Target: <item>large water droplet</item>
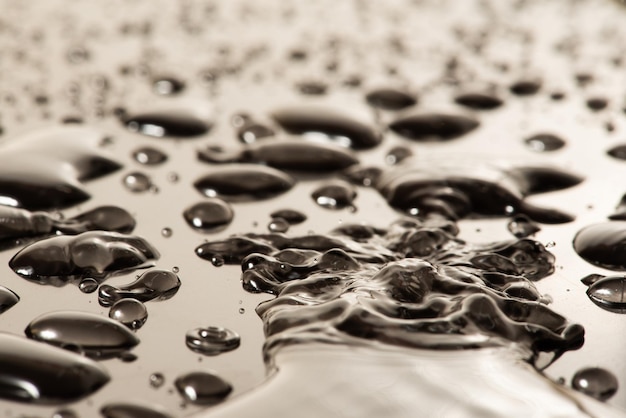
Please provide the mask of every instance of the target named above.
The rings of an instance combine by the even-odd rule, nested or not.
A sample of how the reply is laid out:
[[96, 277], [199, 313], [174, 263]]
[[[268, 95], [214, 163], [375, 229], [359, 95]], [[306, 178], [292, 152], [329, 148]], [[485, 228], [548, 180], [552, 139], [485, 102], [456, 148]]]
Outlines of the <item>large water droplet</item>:
[[76, 401], [93, 393], [109, 381], [109, 376], [105, 369], [91, 360], [77, 354], [48, 345], [12, 335], [0, 333], [0, 370], [2, 370], [2, 385], [0, 385], [0, 397], [7, 400], [45, 404], [65, 404]]
[[134, 403], [109, 403], [100, 408], [100, 413], [106, 418], [173, 418], [173, 415], [171, 415], [161, 407], [154, 405], [146, 405]]
[[373, 107], [391, 111], [400, 110], [414, 105], [418, 102], [414, 96], [403, 91], [391, 88], [381, 88], [369, 92], [366, 96], [367, 103]]
[[188, 402], [199, 405], [212, 405], [220, 402], [229, 395], [232, 390], [232, 386], [220, 377], [214, 374], [206, 372], [192, 372], [179, 377], [175, 381], [176, 388], [182, 397]]
[[129, 330], [118, 322], [95, 313], [71, 311], [58, 311], [39, 316], [28, 325], [25, 331], [26, 335], [31, 339], [47, 343], [58, 347], [71, 349], [72, 351], [79, 350], [89, 357], [99, 359], [115, 357], [131, 349], [139, 343], [139, 339]]
[[223, 167], [208, 174], [195, 181], [194, 185], [198, 191], [209, 197], [221, 196], [225, 198], [241, 200], [253, 200], [267, 198], [283, 193], [290, 189], [295, 184], [295, 180], [286, 174], [273, 168], [250, 164], [235, 164]]
[[611, 222], [601, 223], [588, 226], [579, 231], [576, 235], [573, 243], [575, 251], [584, 259], [588, 262], [597, 266], [612, 270], [626, 271], [626, 221], [613, 221]]
[[168, 158], [166, 154], [158, 149], [153, 147], [142, 147], [133, 151], [132, 155], [135, 161], [141, 164], [146, 165], [158, 165], [164, 163]]
[[205, 117], [200, 117], [195, 111], [186, 108], [173, 106], [172, 108], [160, 110], [150, 111], [123, 116], [122, 122], [130, 131], [140, 133], [144, 135], [156, 137], [172, 137], [187, 138], [199, 136], [208, 133], [212, 126], [212, 122]]
[[389, 125], [390, 129], [402, 136], [410, 139], [422, 141], [438, 141], [455, 139], [468, 133], [475, 129], [479, 126], [479, 121], [468, 116], [438, 113], [429, 113], [427, 114], [415, 114], [399, 118]]
[[108, 285], [102, 285], [99, 290], [98, 299], [101, 306], [110, 306], [121, 299], [131, 298], [143, 302], [154, 300], [167, 300], [174, 296], [178, 291], [181, 285], [179, 277], [173, 272], [168, 270], [152, 269], [139, 276], [135, 281], [127, 285], [116, 287]]
[[563, 148], [567, 143], [561, 138], [553, 134], [545, 133], [540, 133], [527, 138], [524, 141], [527, 146], [531, 149], [538, 152], [554, 151]]
[[577, 372], [572, 378], [571, 384], [574, 389], [593, 397], [602, 401], [608, 400], [610, 398], [617, 392], [618, 386], [618, 381], [614, 374], [605, 369], [597, 367], [590, 368], [585, 368]]
[[494, 109], [500, 107], [503, 103], [502, 99], [492, 94], [487, 93], [475, 92], [468, 92], [457, 95], [454, 99], [455, 103], [472, 109], [481, 110], [489, 110]]
[[236, 349], [240, 344], [240, 336], [236, 333], [226, 328], [214, 326], [210, 326], [205, 328], [198, 328], [188, 331], [186, 335], [186, 343], [187, 347], [196, 352], [211, 356], [219, 354]]
[[609, 276], [600, 278], [589, 285], [586, 293], [591, 300], [593, 302], [598, 306], [608, 311], [616, 313], [626, 313], [626, 277], [622, 276]]
[[9, 289], [3, 286], [0, 286], [0, 314], [6, 311], [12, 307], [19, 302], [20, 298], [16, 293]]
[[109, 317], [123, 324], [132, 330], [136, 330], [142, 327], [146, 322], [148, 315], [146, 307], [143, 303], [135, 299], [128, 298], [116, 301], [111, 307], [109, 313]]
[[351, 184], [344, 182], [336, 181], [331, 183], [322, 185], [313, 191], [312, 197], [318, 205], [329, 209], [342, 209], [348, 207], [353, 207], [353, 202], [357, 195], [356, 189]]
[[144, 173], [140, 172], [133, 172], [126, 175], [123, 179], [123, 183], [126, 189], [134, 193], [141, 193], [150, 190], [153, 184], [149, 176]]
[[289, 133], [309, 136], [313, 138], [318, 138], [338, 143], [344, 146], [356, 149], [366, 149], [376, 147], [383, 138], [370, 127], [352, 118], [332, 109], [313, 107], [292, 107], [294, 108], [283, 109], [273, 112], [272, 117]]
[[209, 198], [209, 199], [195, 204], [188, 208], [183, 213], [183, 217], [192, 228], [202, 231], [214, 231], [231, 223], [233, 219], [234, 215], [231, 205], [219, 198]]

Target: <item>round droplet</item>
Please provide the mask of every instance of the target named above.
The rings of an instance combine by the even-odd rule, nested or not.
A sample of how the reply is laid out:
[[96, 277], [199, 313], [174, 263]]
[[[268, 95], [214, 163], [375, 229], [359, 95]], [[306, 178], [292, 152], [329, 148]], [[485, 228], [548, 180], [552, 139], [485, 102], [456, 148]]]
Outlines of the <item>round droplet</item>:
[[626, 313], [626, 277], [622, 276], [609, 276], [607, 277], [602, 277], [592, 282], [586, 292], [591, 301], [600, 307], [608, 311], [616, 313]]
[[156, 94], [167, 96], [177, 94], [183, 91], [185, 87], [185, 83], [181, 80], [177, 78], [169, 76], [162, 76], [154, 79], [152, 84], [153, 90]]
[[282, 218], [273, 218], [269, 223], [267, 227], [270, 232], [276, 232], [283, 233], [288, 231], [290, 224], [289, 222]]
[[239, 314], [244, 314], [245, 312], [245, 308], [239, 308], [238, 310]]
[[560, 149], [565, 146], [566, 142], [561, 138], [555, 135], [547, 133], [543, 133], [534, 135], [524, 140], [525, 144], [531, 149], [538, 152], [554, 151]]
[[593, 367], [591, 368], [586, 368], [579, 371], [573, 376], [571, 384], [574, 389], [600, 400], [605, 401], [612, 397], [617, 392], [618, 386], [618, 381], [614, 374], [605, 369], [597, 367]]
[[132, 153], [133, 158], [139, 163], [145, 165], [158, 165], [164, 163], [168, 158], [166, 154], [156, 148], [150, 147], [143, 147], [136, 150]]
[[593, 97], [586, 100], [586, 104], [589, 109], [593, 111], [599, 111], [605, 109], [608, 105], [609, 104], [608, 99], [601, 97]]
[[134, 193], [139, 193], [148, 191], [151, 187], [152, 183], [150, 179], [146, 174], [139, 172], [134, 172], [124, 176], [123, 183], [128, 190]]
[[175, 172], [169, 172], [167, 175], [167, 180], [172, 183], [176, 183], [180, 180], [180, 176]]
[[588, 226], [579, 231], [576, 235], [573, 243], [575, 251], [584, 259], [588, 262], [597, 266], [618, 271], [626, 271], [626, 221], [612, 221]]
[[154, 373], [149, 376], [149, 382], [151, 387], [156, 388], [160, 388], [165, 382], [165, 378], [163, 374], [158, 372]]
[[324, 185], [318, 188], [312, 193], [312, 197], [319, 206], [331, 209], [342, 209], [353, 205], [354, 200], [357, 195], [356, 189], [351, 185], [349, 183], [336, 181], [332, 183]]
[[291, 225], [299, 224], [303, 222], [307, 219], [306, 215], [299, 211], [291, 209], [283, 209], [279, 210], [276, 210], [269, 215], [273, 218], [280, 218], [286, 221]]
[[178, 273], [179, 271], [179, 267], [177, 266], [173, 266], [175, 267], [171, 267], [173, 268], [171, 269], [173, 273]]
[[175, 386], [181, 396], [187, 401], [193, 404], [202, 405], [212, 405], [220, 402], [229, 395], [232, 390], [232, 386], [220, 377], [214, 374], [206, 372], [192, 372], [175, 379]]
[[163, 228], [162, 227], [161, 234], [162, 236], [166, 238], [168, 238], [172, 236], [173, 234], [173, 232], [171, 228], [167, 227]]
[[187, 223], [194, 229], [202, 231], [214, 231], [231, 223], [233, 219], [234, 215], [231, 205], [219, 198], [212, 198], [195, 204], [184, 211], [183, 216]]
[[136, 330], [142, 327], [146, 322], [148, 315], [146, 307], [143, 303], [135, 299], [129, 298], [124, 299], [120, 299], [111, 306], [109, 313], [109, 317], [120, 322], [132, 330]]
[[97, 280], [93, 278], [88, 277], [81, 280], [78, 287], [81, 292], [89, 294], [95, 292], [97, 289], [99, 284]]
[[186, 335], [186, 343], [187, 347], [196, 352], [212, 356], [236, 349], [240, 344], [240, 336], [236, 333], [226, 328], [214, 326], [203, 328], [198, 328], [188, 331]]

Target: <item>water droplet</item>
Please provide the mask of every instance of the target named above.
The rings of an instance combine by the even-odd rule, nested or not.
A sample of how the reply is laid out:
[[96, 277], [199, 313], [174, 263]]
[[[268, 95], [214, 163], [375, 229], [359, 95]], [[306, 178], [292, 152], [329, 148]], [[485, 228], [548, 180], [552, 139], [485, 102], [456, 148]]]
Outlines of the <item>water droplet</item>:
[[209, 199], [195, 204], [188, 208], [183, 213], [183, 217], [190, 226], [196, 230], [207, 232], [211, 231], [215, 231], [228, 225], [232, 222], [234, 215], [231, 205], [219, 198], [209, 198]]
[[179, 267], [177, 266], [173, 266], [171, 270], [174, 273], [178, 273], [179, 271]]
[[601, 97], [592, 97], [586, 100], [586, 104], [589, 109], [593, 111], [597, 111], [604, 110], [608, 105], [609, 104], [608, 99]]
[[74, 411], [70, 409], [60, 409], [62, 410], [58, 410], [53, 413], [52, 418], [79, 418], [79, 415]]
[[167, 96], [178, 94], [182, 92], [185, 87], [185, 83], [181, 80], [177, 78], [170, 76], [161, 76], [155, 78], [152, 83], [153, 91], [157, 94]]
[[299, 211], [291, 209], [283, 209], [279, 210], [276, 210], [269, 215], [273, 218], [280, 218], [286, 221], [291, 225], [299, 224], [303, 222], [307, 219], [306, 215]]
[[156, 148], [152, 147], [142, 147], [135, 150], [132, 154], [134, 160], [141, 164], [146, 165], [158, 165], [164, 163], [168, 158], [166, 154], [160, 150]]
[[238, 310], [239, 314], [245, 314], [245, 308], [239, 308]]
[[612, 157], [619, 160], [626, 160], [626, 144], [622, 144], [615, 146], [608, 150], [607, 154]]
[[82, 292], [87, 294], [92, 293], [96, 291], [99, 285], [98, 281], [93, 278], [90, 277], [86, 277], [81, 280], [79, 284], [79, 290]]
[[172, 183], [177, 183], [180, 179], [178, 173], [174, 172], [169, 172], [167, 175], [167, 180]]
[[240, 344], [240, 336], [236, 333], [226, 328], [212, 326], [204, 328], [198, 328], [188, 331], [186, 335], [186, 344], [192, 351], [211, 356], [216, 355], [236, 349]]
[[296, 85], [298, 92], [304, 95], [313, 95], [317, 96], [326, 94], [328, 89], [328, 85], [324, 82], [318, 81], [308, 80], [310, 81], [302, 81], [297, 83]]
[[113, 273], [144, 267], [151, 264], [153, 260], [159, 257], [158, 251], [142, 238], [136, 236], [104, 231], [88, 231], [75, 236], [56, 236], [44, 239], [29, 245], [18, 252], [9, 262], [10, 267], [23, 278], [43, 284], [49, 284], [60, 286], [75, 278], [91, 277], [96, 278], [104, 278]]
[[325, 140], [338, 143], [341, 145], [355, 149], [368, 149], [377, 146], [383, 138], [370, 127], [356, 120], [337, 111], [326, 108], [310, 107], [294, 107], [292, 108], [279, 110], [272, 113], [274, 120], [289, 133], [308, 136], [312, 138]]
[[162, 387], [165, 382], [165, 377], [162, 373], [156, 372], [149, 376], [149, 380], [150, 386], [154, 388], [158, 388]]
[[472, 131], [479, 126], [479, 122], [475, 119], [468, 116], [438, 113], [429, 113], [425, 114], [415, 114], [402, 117], [389, 124], [389, 128], [398, 134], [406, 138], [421, 141], [438, 141], [455, 139]]
[[618, 381], [614, 374], [605, 369], [597, 367], [580, 369], [572, 378], [571, 384], [574, 389], [600, 400], [605, 401], [612, 397], [617, 392], [618, 386]]
[[212, 122], [205, 117], [198, 116], [195, 111], [186, 108], [178, 107], [172, 107], [172, 108], [128, 115], [124, 115], [122, 119], [123, 124], [131, 131], [154, 137], [173, 137], [184, 138], [200, 136], [209, 132], [212, 127]]
[[82, 64], [90, 59], [90, 53], [84, 46], [76, 45], [71, 47], [67, 51], [66, 56], [68, 61], [72, 64]]
[[172, 237], [173, 233], [172, 229], [168, 227], [163, 227], [161, 231], [161, 235], [166, 238]]
[[385, 162], [390, 165], [395, 165], [400, 163], [404, 160], [414, 155], [410, 148], [402, 146], [397, 146], [392, 148], [388, 152], [385, 157]]
[[550, 94], [550, 98], [554, 101], [559, 101], [563, 100], [566, 96], [564, 92], [559, 91], [555, 91]]
[[527, 96], [536, 94], [540, 90], [541, 86], [540, 82], [536, 80], [519, 80], [511, 85], [509, 89], [514, 94], [520, 96]]
[[342, 177], [351, 183], [357, 185], [368, 187], [374, 186], [378, 181], [381, 177], [383, 173], [382, 169], [375, 167], [353, 166], [346, 170], [342, 173]]
[[255, 200], [272, 197], [285, 192], [292, 188], [296, 181], [286, 174], [273, 168], [250, 164], [233, 164], [228, 166], [223, 167], [208, 174], [195, 181], [194, 185], [198, 191], [209, 197], [219, 196], [231, 199], [244, 200]]
[[588, 226], [580, 230], [576, 235], [573, 243], [575, 251], [584, 259], [591, 264], [611, 270], [626, 271], [626, 221], [612, 221], [610, 222], [600, 223]]
[[274, 232], [283, 233], [287, 232], [291, 224], [284, 219], [280, 218], [273, 218], [269, 223], [267, 227], [270, 232]]
[[352, 206], [357, 194], [356, 189], [350, 184], [345, 182], [335, 181], [335, 182], [323, 185], [313, 191], [312, 196], [315, 202], [320, 206], [330, 209], [341, 209]]
[[468, 92], [457, 95], [454, 99], [455, 103], [472, 109], [481, 110], [491, 110], [502, 106], [503, 102], [500, 98], [492, 94], [479, 92]]
[[34, 320], [27, 326], [25, 333], [29, 338], [63, 348], [67, 346], [80, 348], [89, 358], [108, 358], [115, 357], [137, 345], [140, 341], [133, 333], [119, 323], [113, 320], [94, 313], [73, 311], [58, 311], [42, 315]]
[[598, 277], [586, 278], [585, 282], [589, 287], [586, 292], [591, 301], [600, 307], [608, 311], [621, 314], [626, 313], [626, 277], [622, 276], [613, 276], [603, 277]]
[[174, 296], [178, 291], [181, 285], [179, 277], [172, 271], [156, 269], [152, 269], [144, 273], [133, 282], [127, 285], [116, 287], [108, 285], [102, 285], [99, 290], [98, 299], [101, 306], [110, 306], [117, 301], [121, 299], [130, 298], [143, 302], [154, 300], [167, 300]]
[[146, 405], [134, 403], [133, 404], [127, 403], [110, 403], [103, 406], [100, 411], [103, 417], [108, 418], [173, 418], [173, 415], [171, 415], [161, 407], [154, 405]]
[[517, 238], [525, 238], [534, 234], [540, 231], [540, 227], [526, 216], [522, 214], [513, 216], [507, 225], [508, 230]]
[[264, 138], [270, 137], [275, 135], [274, 130], [268, 126], [253, 121], [249, 121], [240, 126], [237, 130], [237, 136], [241, 142], [248, 144], [254, 143], [258, 140]]
[[67, 220], [60, 220], [55, 222], [54, 229], [66, 234], [76, 234], [93, 230], [99, 230], [126, 233], [130, 233], [135, 228], [136, 222], [133, 216], [125, 210], [116, 206], [99, 206]]
[[400, 90], [391, 88], [381, 88], [369, 92], [366, 96], [366, 101], [370, 106], [381, 109], [395, 111], [404, 109], [413, 106], [418, 102], [415, 96]]
[[193, 404], [202, 405], [212, 405], [220, 402], [229, 395], [232, 390], [232, 386], [220, 377], [212, 373], [204, 372], [192, 372], [179, 377], [175, 381], [175, 386], [181, 396], [187, 401]]
[[126, 175], [123, 180], [123, 183], [128, 190], [134, 193], [139, 193], [149, 191], [152, 185], [152, 181], [146, 174], [139, 172], [133, 172]]
[[128, 298], [126, 299], [121, 299], [115, 302], [111, 307], [109, 313], [109, 317], [123, 324], [132, 330], [136, 330], [142, 327], [146, 322], [148, 315], [146, 307], [143, 303], [135, 299]]
[[525, 144], [531, 149], [538, 152], [553, 151], [560, 149], [566, 145], [566, 142], [561, 138], [553, 134], [545, 133], [541, 133], [532, 136], [524, 140]]

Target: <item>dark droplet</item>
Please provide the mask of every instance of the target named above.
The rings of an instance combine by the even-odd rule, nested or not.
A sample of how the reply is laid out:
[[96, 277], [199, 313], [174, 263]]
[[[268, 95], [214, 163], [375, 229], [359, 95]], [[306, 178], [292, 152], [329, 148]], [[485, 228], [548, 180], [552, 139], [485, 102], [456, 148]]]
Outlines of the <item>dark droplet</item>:
[[8, 400], [40, 404], [65, 404], [76, 401], [89, 395], [96, 391], [109, 381], [109, 376], [105, 369], [93, 361], [80, 355], [45, 344], [8, 334], [0, 333], [0, 370], [2, 370], [2, 383], [0, 387], [0, 397]]
[[344, 182], [336, 181], [332, 183], [323, 185], [319, 187], [312, 192], [312, 197], [318, 205], [330, 209], [342, 209], [348, 207], [354, 207], [353, 202], [357, 195], [356, 189], [351, 184]]
[[370, 127], [350, 117], [332, 109], [317, 107], [293, 107], [272, 112], [272, 117], [283, 129], [292, 134], [315, 136], [354, 149], [367, 149], [375, 147], [382, 141], [382, 137]]
[[290, 226], [289, 221], [288, 223], [285, 219], [279, 218], [273, 218], [268, 225], [267, 228], [270, 232], [277, 232], [282, 233], [287, 232]]
[[622, 276], [609, 276], [607, 277], [602, 277], [592, 282], [586, 292], [591, 301], [600, 307], [608, 311], [616, 313], [626, 313], [626, 277]]
[[417, 103], [417, 99], [412, 95], [398, 89], [386, 88], [380, 88], [382, 89], [377, 89], [370, 92], [366, 95], [366, 100], [369, 105], [376, 108], [395, 111], [403, 109], [414, 105]]
[[472, 109], [481, 110], [491, 110], [502, 106], [503, 102], [500, 98], [492, 94], [476, 92], [469, 92], [457, 95], [454, 99], [455, 103]]
[[123, 183], [126, 189], [134, 193], [140, 193], [148, 191], [153, 186], [151, 179], [145, 174], [141, 172], [133, 172], [126, 175], [123, 179]]
[[188, 208], [184, 211], [183, 216], [187, 223], [193, 228], [200, 231], [214, 231], [231, 223], [234, 217], [234, 213], [230, 204], [218, 198], [209, 198], [208, 200], [197, 203]]
[[12, 307], [19, 302], [20, 298], [16, 293], [9, 289], [3, 286], [0, 286], [0, 314], [6, 311]]
[[202, 177], [194, 182], [196, 189], [206, 196], [211, 197], [219, 196], [224, 198], [242, 200], [254, 200], [272, 197], [285, 192], [292, 188], [295, 182], [291, 177], [284, 173], [272, 168], [258, 165], [248, 164], [232, 165], [222, 167]]
[[206, 355], [213, 356], [236, 349], [240, 344], [240, 336], [236, 333], [226, 328], [214, 326], [210, 326], [205, 328], [198, 328], [188, 331], [186, 335], [186, 345], [193, 351]]
[[286, 221], [291, 225], [299, 224], [303, 222], [308, 218], [305, 214], [299, 211], [291, 209], [283, 209], [279, 210], [276, 210], [269, 215], [273, 218], [280, 218]]
[[135, 299], [128, 298], [119, 300], [112, 305], [109, 312], [109, 317], [121, 323], [132, 330], [136, 330], [142, 327], [146, 322], [148, 315], [146, 307], [143, 303]]
[[163, 152], [156, 148], [150, 147], [142, 147], [135, 150], [132, 154], [134, 160], [141, 164], [146, 165], [158, 165], [163, 163], [168, 159], [167, 155]]
[[175, 387], [183, 398], [190, 403], [198, 405], [212, 405], [220, 402], [229, 395], [232, 390], [232, 386], [220, 377], [214, 374], [206, 372], [192, 372], [179, 377], [175, 381]]
[[189, 109], [177, 107], [164, 110], [132, 114], [123, 116], [122, 122], [130, 131], [140, 133], [144, 135], [156, 137], [173, 137], [186, 138], [199, 136], [208, 133], [212, 126], [212, 122], [206, 118], [201, 117]]
[[520, 96], [527, 96], [536, 94], [540, 90], [541, 86], [541, 82], [534, 80], [521, 80], [514, 83], [510, 86], [510, 91], [514, 94]]
[[163, 409], [155, 405], [147, 405], [132, 403], [110, 403], [105, 405], [101, 408], [100, 413], [106, 418], [173, 418], [173, 415], [171, 415]]
[[128, 233], [132, 232], [136, 224], [134, 217], [124, 209], [116, 206], [100, 206], [93, 209], [66, 220], [56, 221], [54, 230], [67, 234], [76, 234], [93, 230], [100, 230], [113, 232]]
[[115, 287], [110, 285], [102, 285], [99, 290], [98, 299], [101, 306], [110, 306], [117, 301], [128, 298], [135, 299], [142, 302], [154, 300], [167, 300], [174, 296], [178, 291], [181, 285], [179, 277], [173, 272], [168, 270], [152, 269], [139, 276], [135, 281], [127, 285]]
[[534, 234], [540, 231], [540, 227], [526, 216], [522, 214], [513, 216], [507, 225], [508, 230], [517, 238], [525, 238]]
[[620, 201], [617, 206], [614, 213], [608, 216], [609, 219], [614, 220], [621, 220], [626, 221], [626, 194], [624, 194], [620, 200]]
[[573, 376], [571, 384], [574, 389], [600, 400], [605, 401], [612, 397], [617, 392], [618, 386], [618, 381], [614, 374], [603, 368], [594, 367], [592, 368], [586, 368], [579, 371]]
[[468, 116], [437, 113], [430, 113], [428, 114], [416, 114], [403, 117], [396, 120], [389, 125], [390, 129], [396, 133], [406, 138], [421, 141], [438, 141], [455, 139], [468, 133], [475, 129], [479, 126], [479, 121]]
[[182, 92], [185, 87], [185, 83], [181, 80], [175, 77], [169, 76], [161, 76], [155, 78], [152, 82], [153, 91], [160, 95], [168, 96], [178, 94]]
[[616, 159], [622, 160], [626, 160], [626, 144], [621, 144], [616, 146], [615, 146], [608, 150], [607, 153], [610, 156]]
[[588, 226], [580, 230], [576, 235], [573, 242], [574, 248], [578, 255], [591, 264], [611, 270], [626, 271], [626, 221], [613, 221], [611, 222], [601, 223]]
[[593, 111], [597, 111], [604, 110], [608, 105], [609, 104], [608, 99], [601, 97], [593, 97], [586, 100], [586, 104], [589, 109]]
[[10, 260], [9, 265], [17, 274], [26, 279], [43, 284], [49, 284], [60, 286], [75, 278], [81, 279], [85, 277], [104, 278], [111, 274], [145, 267], [160, 256], [158, 251], [142, 238], [113, 232], [91, 231], [74, 236], [56, 236], [39, 241], [23, 248]]
[[540, 133], [532, 136], [524, 140], [525, 144], [531, 149], [538, 152], [550, 151], [554, 151], [560, 149], [565, 146], [566, 142], [561, 138], [553, 134], [545, 133]]
[[59, 347], [82, 352], [89, 357], [99, 359], [112, 358], [130, 350], [139, 343], [139, 339], [129, 330], [118, 322], [95, 313], [71, 311], [59, 311], [42, 315], [34, 320], [26, 327], [25, 334], [31, 339]]

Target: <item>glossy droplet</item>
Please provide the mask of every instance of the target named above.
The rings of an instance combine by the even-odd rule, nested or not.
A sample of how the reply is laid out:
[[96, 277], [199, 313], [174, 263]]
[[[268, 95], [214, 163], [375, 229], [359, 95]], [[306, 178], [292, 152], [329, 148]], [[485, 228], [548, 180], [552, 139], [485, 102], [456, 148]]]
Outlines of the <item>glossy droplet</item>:
[[287, 232], [291, 224], [284, 219], [280, 218], [273, 218], [268, 225], [267, 228], [270, 232], [277, 232], [282, 233]]
[[231, 223], [234, 217], [234, 213], [231, 205], [219, 198], [209, 198], [209, 199], [195, 204], [188, 208], [183, 212], [183, 216], [187, 223], [193, 228], [200, 231], [214, 231]]
[[63, 233], [70, 234], [76, 234], [92, 230], [99, 230], [124, 233], [128, 233], [132, 232], [136, 224], [134, 217], [128, 211], [116, 206], [100, 206], [64, 221], [59, 221], [55, 222], [55, 229]]
[[400, 163], [409, 157], [413, 156], [413, 152], [410, 148], [402, 146], [396, 146], [388, 151], [385, 157], [385, 162], [390, 165], [395, 165]]
[[166, 238], [168, 238], [172, 236], [173, 234], [173, 232], [171, 228], [167, 227], [163, 228], [162, 227], [161, 234], [162, 236]]
[[456, 103], [465, 107], [478, 110], [491, 110], [502, 106], [503, 102], [500, 98], [492, 94], [487, 93], [473, 92], [458, 94], [454, 99], [455, 103]]
[[417, 103], [417, 99], [413, 95], [397, 89], [389, 88], [381, 88], [369, 92], [366, 96], [366, 101], [370, 106], [386, 110], [393, 110], [391, 111], [400, 110], [414, 105]]
[[299, 211], [291, 209], [283, 209], [279, 210], [276, 210], [269, 215], [273, 218], [280, 218], [286, 221], [291, 225], [299, 224], [303, 222], [307, 219], [307, 216], [303, 213]]
[[601, 97], [593, 97], [586, 100], [586, 104], [589, 109], [593, 111], [598, 111], [603, 110], [607, 107], [609, 103], [608, 99]]
[[123, 183], [126, 189], [134, 193], [141, 193], [150, 190], [152, 183], [151, 179], [146, 174], [139, 172], [133, 172], [126, 175], [123, 180]]
[[157, 269], [153, 269], [144, 273], [133, 282], [127, 285], [116, 287], [108, 285], [102, 285], [99, 290], [98, 299], [101, 306], [110, 306], [119, 300], [128, 298], [137, 300], [143, 302], [154, 300], [167, 300], [174, 296], [178, 291], [181, 285], [179, 277], [172, 271]]
[[6, 311], [12, 307], [19, 302], [20, 298], [16, 293], [9, 289], [3, 286], [0, 286], [0, 314]]
[[203, 135], [209, 132], [212, 127], [212, 122], [205, 117], [200, 117], [194, 110], [180, 107], [173, 107], [170, 109], [157, 110], [123, 116], [122, 123], [131, 131], [154, 137], [171, 137], [188, 138]]
[[74, 236], [56, 236], [41, 240], [27, 246], [21, 250], [9, 261], [9, 265], [17, 274], [26, 279], [43, 284], [49, 284], [59, 286], [63, 285], [73, 278], [104, 278], [111, 274], [148, 266], [155, 259], [159, 258], [159, 252], [146, 241], [140, 237], [112, 232], [98, 231], [90, 231]]
[[165, 378], [163, 374], [158, 372], [154, 373], [149, 376], [149, 380], [150, 386], [154, 388], [158, 388], [162, 387], [165, 382]]
[[94, 358], [108, 358], [115, 357], [131, 349], [139, 343], [139, 339], [130, 331], [118, 322], [95, 313], [72, 311], [58, 311], [42, 315], [35, 319], [26, 327], [25, 334], [31, 339], [47, 343], [54, 346], [71, 349], [72, 351], [79, 350], [89, 357]]
[[192, 351], [211, 356], [216, 355], [236, 349], [240, 344], [240, 336], [236, 333], [226, 328], [212, 326], [204, 328], [198, 328], [188, 331], [186, 335], [186, 344]]
[[164, 163], [168, 158], [166, 154], [158, 149], [153, 147], [142, 147], [133, 151], [132, 155], [135, 161], [141, 164], [146, 165], [158, 165]]
[[626, 144], [622, 144], [615, 146], [608, 150], [607, 154], [612, 157], [619, 160], [626, 160]]
[[355, 149], [368, 149], [377, 146], [383, 138], [370, 127], [333, 109], [318, 107], [294, 107], [273, 112], [272, 116], [281, 127], [291, 134], [303, 135], [335, 142], [341, 145]]
[[399, 118], [389, 125], [390, 129], [396, 133], [406, 138], [421, 141], [438, 141], [455, 139], [472, 131], [479, 126], [479, 122], [475, 119], [468, 116], [438, 113], [429, 113], [425, 114], [415, 114]]
[[362, 186], [369, 187], [376, 185], [376, 184], [383, 174], [383, 170], [377, 167], [359, 166], [353, 166], [348, 169], [343, 171], [342, 177], [348, 181], [353, 184]]
[[86, 294], [92, 293], [96, 291], [99, 285], [98, 281], [93, 278], [88, 277], [83, 279], [82, 279], [79, 284], [79, 290], [84, 293], [88, 293]]
[[614, 213], [608, 216], [609, 219], [614, 220], [626, 220], [626, 194], [625, 194], [621, 197], [620, 201], [615, 209]]
[[133, 403], [110, 403], [103, 406], [100, 410], [101, 415], [106, 418], [173, 418], [174, 416], [170, 414], [162, 408], [156, 405], [148, 405]]
[[617, 392], [618, 386], [618, 381], [614, 374], [605, 369], [597, 367], [580, 369], [572, 378], [571, 384], [574, 389], [600, 400], [605, 401], [612, 397]]
[[296, 181], [286, 174], [273, 168], [250, 164], [233, 164], [222, 167], [202, 177], [194, 182], [196, 189], [206, 196], [211, 197], [220, 196], [225, 198], [241, 200], [254, 200], [268, 198], [285, 192], [292, 188]]
[[348, 183], [337, 181], [332, 183], [323, 185], [312, 192], [312, 197], [318, 205], [329, 209], [342, 209], [348, 207], [353, 207], [353, 203], [357, 195], [356, 189]]
[[245, 314], [246, 310], [245, 312], [245, 308], [239, 308], [238, 311], [239, 314]]
[[48, 345], [5, 333], [0, 333], [0, 370], [2, 370], [3, 383], [0, 387], [0, 398], [10, 400], [37, 404], [60, 405], [77, 401], [95, 392], [109, 381], [109, 375], [103, 367], [91, 360], [80, 355]]
[[626, 277], [622, 276], [610, 276], [597, 279], [590, 284], [586, 292], [589, 298], [598, 306], [608, 311], [616, 313], [626, 313]]
[[510, 91], [514, 94], [519, 96], [523, 96], [534, 95], [539, 91], [541, 87], [541, 83], [536, 80], [520, 80], [510, 85]]
[[554, 151], [563, 148], [567, 143], [561, 138], [553, 134], [541, 133], [542, 134], [537, 134], [525, 139], [524, 141], [527, 146], [531, 149], [538, 152]]
[[193, 372], [180, 376], [175, 381], [175, 387], [183, 398], [190, 403], [198, 405], [212, 405], [220, 402], [229, 395], [232, 390], [232, 386], [220, 377], [212, 373], [204, 372]]
[[517, 238], [525, 238], [534, 234], [540, 231], [540, 227], [526, 216], [522, 214], [515, 216], [511, 218], [507, 225], [508, 230]]
[[626, 271], [626, 221], [610, 221], [612, 222], [601, 223], [588, 226], [580, 230], [576, 235], [573, 243], [575, 251], [584, 259], [588, 262], [597, 266], [612, 270], [622, 271]]
[[136, 330], [142, 327], [147, 320], [148, 314], [146, 306], [141, 302], [135, 299], [127, 298], [129, 299], [122, 299], [115, 302], [111, 307], [109, 313], [109, 317], [123, 324], [132, 330]]
[[175, 77], [169, 76], [161, 76], [155, 78], [152, 83], [153, 91], [157, 94], [167, 96], [178, 94], [182, 92], [185, 87], [185, 83], [181, 80]]
[[274, 130], [268, 126], [257, 122], [250, 121], [245, 123], [237, 129], [237, 136], [241, 142], [248, 144], [254, 143], [258, 140], [264, 138], [270, 137], [275, 135]]

